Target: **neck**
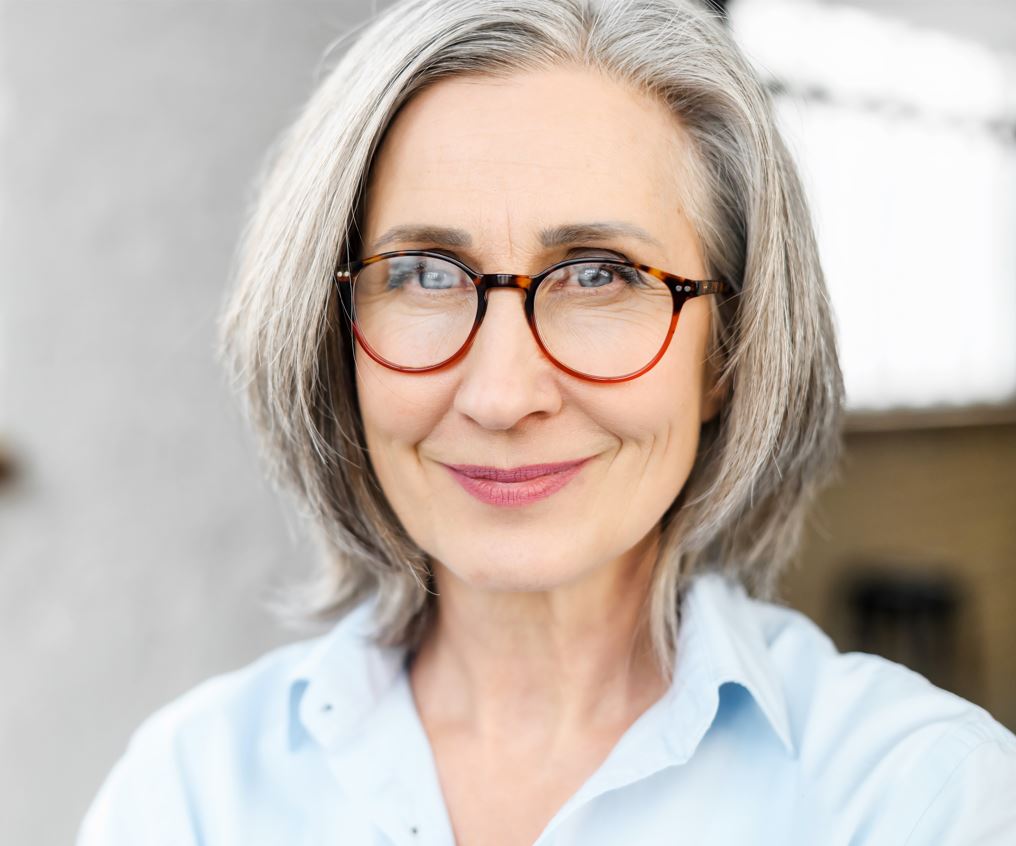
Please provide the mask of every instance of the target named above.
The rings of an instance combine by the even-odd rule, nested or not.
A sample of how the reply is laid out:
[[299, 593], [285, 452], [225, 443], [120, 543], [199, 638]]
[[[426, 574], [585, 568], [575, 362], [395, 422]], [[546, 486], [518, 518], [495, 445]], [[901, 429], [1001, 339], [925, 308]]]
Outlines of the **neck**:
[[576, 582], [544, 591], [516, 592], [487, 590], [469, 585], [438, 563], [434, 568], [439, 599], [433, 623], [410, 665], [411, 682], [423, 722], [489, 738], [512, 733], [522, 721], [549, 740], [598, 728], [609, 731], [626, 726], [662, 695], [666, 685], [656, 666], [646, 629], [644, 609], [656, 554], [656, 537], [651, 537], [623, 557], [601, 567]]

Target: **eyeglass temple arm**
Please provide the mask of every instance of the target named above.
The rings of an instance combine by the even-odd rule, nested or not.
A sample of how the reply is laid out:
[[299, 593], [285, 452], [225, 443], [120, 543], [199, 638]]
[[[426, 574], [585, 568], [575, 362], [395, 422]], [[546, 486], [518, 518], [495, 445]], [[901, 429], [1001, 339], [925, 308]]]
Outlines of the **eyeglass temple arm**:
[[705, 280], [695, 282], [695, 289], [696, 293], [702, 295], [706, 294], [723, 293], [730, 289], [728, 284], [722, 280]]

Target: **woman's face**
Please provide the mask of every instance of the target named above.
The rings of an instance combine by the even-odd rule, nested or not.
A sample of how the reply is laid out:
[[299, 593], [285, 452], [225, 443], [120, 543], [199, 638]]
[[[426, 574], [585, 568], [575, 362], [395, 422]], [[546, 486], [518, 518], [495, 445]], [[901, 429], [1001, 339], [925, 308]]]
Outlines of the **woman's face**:
[[[574, 582], [603, 568], [631, 565], [685, 482], [697, 451], [700, 424], [717, 410], [704, 364], [710, 317], [708, 297], [694, 297], [683, 306], [676, 333], [661, 361], [645, 375], [624, 383], [592, 383], [566, 374], [544, 356], [529, 330], [520, 290], [491, 290], [485, 319], [467, 355], [445, 370], [422, 374], [401, 373], [382, 367], [356, 347], [357, 388], [371, 461], [389, 502], [415, 542], [451, 573], [472, 586], [500, 590], [544, 590]], [[706, 278], [705, 265], [681, 201], [687, 190], [677, 175], [678, 126], [664, 107], [586, 69], [562, 68], [499, 80], [461, 77], [438, 82], [409, 101], [392, 123], [373, 165], [366, 201], [362, 256], [397, 249], [442, 249], [479, 272], [535, 274], [567, 256], [615, 255], [696, 279]], [[482, 465], [502, 469], [588, 458], [571, 480], [551, 495], [509, 505], [494, 504], [469, 492], [447, 465]], [[648, 240], [629, 235], [588, 238], [552, 248], [541, 245], [541, 229], [596, 222], [620, 223], [646, 231]], [[425, 225], [463, 230], [467, 246], [416, 240], [377, 241], [394, 226]]]

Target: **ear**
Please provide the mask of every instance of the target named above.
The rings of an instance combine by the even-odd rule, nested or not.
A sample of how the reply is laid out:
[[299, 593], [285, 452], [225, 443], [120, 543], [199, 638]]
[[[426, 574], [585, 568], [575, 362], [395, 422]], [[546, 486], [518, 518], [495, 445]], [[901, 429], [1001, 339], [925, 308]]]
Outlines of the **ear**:
[[729, 380], [720, 385], [717, 368], [712, 359], [707, 357], [704, 364], [701, 404], [701, 424], [713, 419], [725, 404], [729, 393]]

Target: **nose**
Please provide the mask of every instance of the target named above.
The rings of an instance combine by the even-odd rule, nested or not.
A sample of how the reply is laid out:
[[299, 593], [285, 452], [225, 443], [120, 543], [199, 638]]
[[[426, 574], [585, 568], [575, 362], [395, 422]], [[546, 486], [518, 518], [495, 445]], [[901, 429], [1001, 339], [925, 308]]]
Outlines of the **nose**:
[[509, 430], [530, 415], [538, 412], [553, 413], [560, 407], [561, 400], [557, 385], [556, 369], [541, 351], [530, 329], [524, 310], [525, 292], [515, 289], [494, 289], [487, 292], [487, 306], [483, 322], [461, 364], [461, 379], [456, 389], [455, 408], [488, 430]]

